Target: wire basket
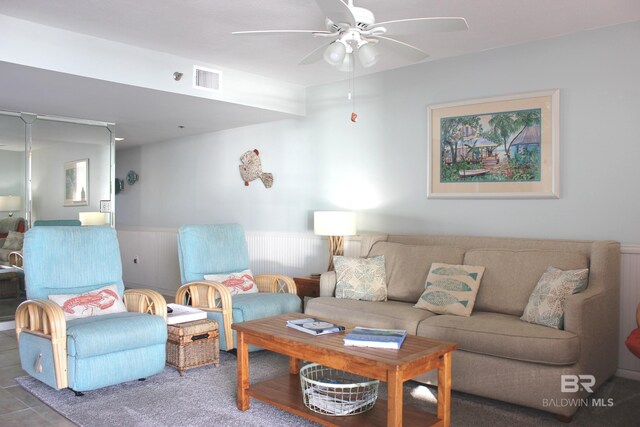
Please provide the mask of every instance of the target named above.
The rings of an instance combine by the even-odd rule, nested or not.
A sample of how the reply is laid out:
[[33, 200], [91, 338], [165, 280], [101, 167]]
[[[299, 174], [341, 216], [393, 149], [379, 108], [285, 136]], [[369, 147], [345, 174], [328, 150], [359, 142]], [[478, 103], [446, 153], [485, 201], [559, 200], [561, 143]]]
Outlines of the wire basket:
[[378, 391], [379, 381], [312, 363], [302, 367], [299, 372], [304, 403], [309, 409], [315, 412], [327, 415], [342, 416], [359, 414], [372, 408], [376, 402]]

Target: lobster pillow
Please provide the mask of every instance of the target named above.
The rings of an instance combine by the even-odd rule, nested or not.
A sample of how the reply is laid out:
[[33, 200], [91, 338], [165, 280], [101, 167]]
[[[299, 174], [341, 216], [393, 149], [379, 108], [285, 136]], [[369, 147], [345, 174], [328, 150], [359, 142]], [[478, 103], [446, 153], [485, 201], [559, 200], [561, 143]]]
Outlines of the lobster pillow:
[[636, 328], [638, 329], [633, 330], [625, 342], [626, 345], [631, 352], [636, 356], [640, 358], [640, 328]]
[[82, 294], [58, 295], [48, 295], [49, 299], [62, 307], [66, 321], [78, 318], [94, 316], [127, 311], [125, 306], [118, 293], [116, 285], [111, 285]]
[[229, 290], [231, 295], [236, 295], [246, 293], [255, 293], [259, 291], [252, 274], [252, 272], [248, 269], [239, 272], [224, 274], [212, 274], [204, 275], [204, 280], [218, 282], [224, 284]]

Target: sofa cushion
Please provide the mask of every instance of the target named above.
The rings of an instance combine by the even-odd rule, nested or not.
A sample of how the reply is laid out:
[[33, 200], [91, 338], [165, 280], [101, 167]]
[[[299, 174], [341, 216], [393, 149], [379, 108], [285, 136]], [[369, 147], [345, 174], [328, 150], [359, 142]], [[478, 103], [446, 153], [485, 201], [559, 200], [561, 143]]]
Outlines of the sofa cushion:
[[418, 325], [417, 335], [432, 338], [455, 342], [459, 344], [459, 350], [528, 362], [551, 365], [571, 365], [578, 361], [580, 350], [580, 343], [577, 334], [566, 331], [554, 329], [521, 321], [518, 317], [504, 314], [481, 312], [475, 312], [469, 317], [465, 317], [449, 315], [440, 315], [428, 318]]
[[340, 256], [334, 256], [333, 259], [335, 265], [336, 275], [336, 284], [335, 297], [339, 298], [370, 301], [385, 301], [387, 298], [386, 292], [385, 271], [385, 263], [384, 256], [379, 256], [368, 258], [351, 258]]
[[540, 279], [530, 297], [521, 320], [559, 329], [563, 329], [564, 310], [567, 297], [575, 293], [580, 292], [586, 288], [588, 279], [589, 269], [584, 269], [563, 271], [550, 266]]
[[134, 312], [125, 312], [75, 319], [67, 322], [67, 351], [69, 356], [81, 358], [89, 357], [166, 343], [167, 331], [166, 323], [162, 317]]
[[584, 255], [572, 252], [529, 250], [474, 249], [466, 252], [464, 259], [464, 264], [484, 266], [485, 271], [475, 304], [475, 310], [509, 314], [521, 317], [530, 295], [544, 272], [551, 266], [564, 270], [571, 270], [589, 267], [589, 259]]
[[469, 316], [472, 312], [484, 270], [483, 266], [454, 265], [439, 263], [433, 263], [428, 275], [425, 290], [414, 307], [430, 310], [435, 313]]
[[304, 313], [308, 315], [327, 318], [339, 324], [341, 322], [351, 323], [357, 326], [393, 329], [405, 329], [410, 335], [415, 335], [419, 323], [425, 319], [436, 315], [432, 312], [415, 308], [412, 303], [408, 303], [396, 301], [376, 302], [339, 299], [331, 297], [320, 297], [309, 300]]
[[369, 256], [385, 255], [385, 264], [387, 287], [387, 299], [416, 303], [424, 290], [427, 275], [432, 263], [437, 262], [451, 264], [461, 264], [464, 256], [464, 249], [450, 246], [431, 246], [409, 245], [399, 243], [377, 242], [371, 248]]

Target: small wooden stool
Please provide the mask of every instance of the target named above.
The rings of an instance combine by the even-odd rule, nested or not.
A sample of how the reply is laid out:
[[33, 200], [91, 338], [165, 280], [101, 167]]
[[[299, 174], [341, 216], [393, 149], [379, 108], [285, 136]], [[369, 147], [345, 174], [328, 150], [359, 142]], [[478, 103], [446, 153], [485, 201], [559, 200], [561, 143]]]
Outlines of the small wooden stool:
[[168, 338], [166, 346], [166, 350], [167, 364], [176, 368], [179, 372], [180, 376], [183, 376], [185, 370], [197, 367], [213, 364], [217, 367], [219, 366], [219, 339], [218, 326], [217, 322], [206, 319], [195, 321], [168, 325]]

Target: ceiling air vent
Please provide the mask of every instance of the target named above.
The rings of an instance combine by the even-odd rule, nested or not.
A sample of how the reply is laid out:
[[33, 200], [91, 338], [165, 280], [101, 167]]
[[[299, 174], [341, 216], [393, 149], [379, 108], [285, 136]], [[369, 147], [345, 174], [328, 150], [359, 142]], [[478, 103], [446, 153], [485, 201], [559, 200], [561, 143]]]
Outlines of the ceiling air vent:
[[221, 72], [216, 70], [211, 69], [198, 66], [194, 66], [193, 83], [194, 88], [196, 88], [213, 91], [220, 91], [221, 87]]

